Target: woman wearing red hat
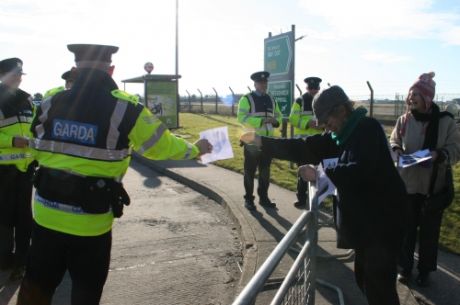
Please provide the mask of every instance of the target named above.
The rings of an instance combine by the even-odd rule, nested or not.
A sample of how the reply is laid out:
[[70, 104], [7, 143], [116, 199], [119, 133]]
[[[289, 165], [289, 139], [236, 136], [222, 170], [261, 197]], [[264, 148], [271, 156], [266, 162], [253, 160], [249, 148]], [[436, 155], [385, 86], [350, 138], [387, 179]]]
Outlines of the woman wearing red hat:
[[448, 112], [441, 112], [438, 106], [433, 102], [435, 91], [434, 72], [429, 72], [421, 75], [411, 87], [406, 101], [407, 109], [406, 113], [399, 117], [390, 138], [390, 142], [393, 150], [398, 156], [402, 154], [410, 154], [420, 150], [428, 149], [431, 153], [432, 159], [414, 166], [399, 169], [409, 195], [409, 216], [406, 223], [406, 234], [401, 251], [399, 264], [402, 269], [397, 278], [402, 282], [406, 282], [410, 279], [414, 262], [414, 253], [418, 229], [419, 235], [419, 256], [417, 268], [419, 272], [415, 282], [420, 286], [428, 286], [429, 273], [436, 270], [437, 260], [438, 242], [443, 211], [451, 203], [453, 196], [453, 186], [448, 175], [452, 173], [450, 167], [460, 159], [460, 134], [453, 118]]

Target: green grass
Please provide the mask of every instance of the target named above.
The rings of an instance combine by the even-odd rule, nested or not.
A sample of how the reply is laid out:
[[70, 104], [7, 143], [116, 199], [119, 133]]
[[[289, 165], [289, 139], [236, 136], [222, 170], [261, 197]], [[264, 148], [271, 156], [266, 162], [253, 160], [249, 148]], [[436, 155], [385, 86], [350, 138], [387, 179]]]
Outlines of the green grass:
[[[181, 128], [174, 130], [175, 133], [187, 139], [192, 142], [199, 138], [199, 132], [214, 127], [228, 126], [230, 140], [233, 148], [234, 158], [215, 162], [215, 164], [233, 171], [243, 173], [243, 149], [239, 145], [239, 137], [244, 129], [238, 123], [235, 117], [216, 115], [205, 115], [185, 113], [180, 113], [180, 124]], [[460, 165], [454, 166], [454, 176], [456, 196], [451, 206], [445, 210], [441, 231], [440, 243], [441, 247], [454, 253], [460, 254]], [[292, 191], [296, 191], [297, 178], [295, 165], [290, 168], [289, 162], [274, 159], [272, 163], [271, 170], [271, 182], [288, 189]], [[391, 132], [392, 126], [384, 128], [387, 133]], [[243, 182], [241, 187], [243, 188]]]
[[442, 227], [441, 225], [440, 243], [442, 247], [455, 253], [460, 254], [460, 164], [457, 164], [453, 169], [454, 184], [455, 190], [455, 198], [453, 202], [450, 207], [445, 210], [443, 218]]

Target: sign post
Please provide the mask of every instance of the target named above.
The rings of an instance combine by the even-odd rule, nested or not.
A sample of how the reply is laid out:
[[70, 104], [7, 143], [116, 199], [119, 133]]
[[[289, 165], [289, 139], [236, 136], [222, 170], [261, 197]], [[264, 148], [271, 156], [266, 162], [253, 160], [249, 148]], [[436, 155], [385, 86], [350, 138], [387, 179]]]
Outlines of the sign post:
[[264, 40], [264, 69], [270, 73], [268, 88], [269, 93], [274, 97], [278, 104], [283, 115], [283, 122], [282, 131], [283, 137], [286, 137], [287, 118], [289, 117], [293, 100], [294, 85], [295, 49], [295, 26], [292, 24], [292, 30], [293, 31], [274, 36], [269, 33], [269, 37]]

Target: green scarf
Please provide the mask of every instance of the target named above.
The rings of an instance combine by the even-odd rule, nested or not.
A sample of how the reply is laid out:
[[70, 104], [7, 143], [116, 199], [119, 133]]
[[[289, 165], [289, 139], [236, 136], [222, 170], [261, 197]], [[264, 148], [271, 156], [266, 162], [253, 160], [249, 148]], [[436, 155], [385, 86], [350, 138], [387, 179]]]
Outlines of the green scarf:
[[361, 120], [363, 118], [366, 116], [367, 110], [363, 107], [359, 107], [354, 110], [353, 111], [345, 123], [342, 129], [339, 133], [332, 132], [331, 136], [338, 146], [343, 145], [347, 140], [354, 130], [355, 128]]

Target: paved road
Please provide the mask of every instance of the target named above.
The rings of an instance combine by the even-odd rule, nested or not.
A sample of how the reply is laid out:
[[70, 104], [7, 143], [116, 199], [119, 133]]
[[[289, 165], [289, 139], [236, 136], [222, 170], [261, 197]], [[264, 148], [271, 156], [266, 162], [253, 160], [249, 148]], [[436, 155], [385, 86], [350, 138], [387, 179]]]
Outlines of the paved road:
[[[230, 304], [235, 295], [240, 273], [238, 266], [241, 262], [241, 242], [235, 226], [224, 207], [185, 186], [158, 174], [134, 161], [124, 180], [125, 185], [131, 197], [132, 205], [125, 209], [125, 215], [115, 223], [113, 230], [113, 245], [111, 266], [101, 303], [109, 305], [162, 304], [207, 305]], [[67, 276], [57, 291], [52, 305], [69, 305], [69, 280]], [[16, 303], [17, 285], [9, 284], [0, 294], [0, 305]]]

